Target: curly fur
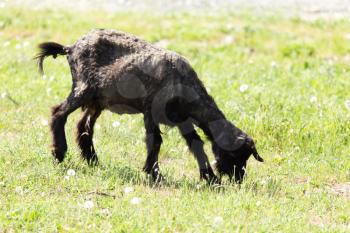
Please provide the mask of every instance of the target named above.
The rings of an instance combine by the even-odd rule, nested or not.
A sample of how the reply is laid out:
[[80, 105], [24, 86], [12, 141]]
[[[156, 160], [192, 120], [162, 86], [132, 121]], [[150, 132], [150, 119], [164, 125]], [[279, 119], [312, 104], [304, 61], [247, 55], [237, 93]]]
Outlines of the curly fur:
[[162, 141], [159, 124], [165, 124], [178, 127], [198, 163], [201, 178], [205, 179], [210, 183], [219, 181], [212, 169], [203, 148], [204, 143], [195, 130], [194, 125], [201, 127], [213, 145], [213, 151], [217, 160], [217, 169], [220, 175], [226, 174], [238, 180], [243, 179], [246, 162], [251, 154], [259, 160], [253, 141], [242, 131], [227, 120], [207, 91], [188, 61], [178, 54], [155, 46], [132, 35], [114, 30], [97, 29], [88, 33], [71, 46], [64, 46], [54, 42], [47, 42], [39, 45], [40, 51], [36, 58], [42, 72], [44, 59], [49, 56], [66, 55], [71, 71], [73, 83], [72, 90], [67, 99], [55, 107], [52, 113], [51, 127], [53, 139], [53, 156], [59, 162], [63, 161], [67, 146], [64, 128], [68, 115], [79, 108], [85, 110], [84, 115], [77, 125], [77, 141], [82, 153], [82, 157], [90, 164], [96, 164], [98, 160], [92, 140], [94, 124], [102, 111], [106, 109], [119, 114], [130, 114], [143, 113], [146, 132], [147, 156], [144, 171], [152, 175], [156, 181], [162, 178], [159, 168], [158, 156]]

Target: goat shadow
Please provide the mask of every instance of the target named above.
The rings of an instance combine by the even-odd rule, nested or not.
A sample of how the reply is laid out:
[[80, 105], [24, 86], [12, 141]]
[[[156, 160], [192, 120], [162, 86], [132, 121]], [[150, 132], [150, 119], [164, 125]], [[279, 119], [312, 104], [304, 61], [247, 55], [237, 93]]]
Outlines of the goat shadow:
[[[271, 198], [279, 194], [282, 188], [282, 183], [272, 177], [265, 186], [255, 180], [254, 181], [250, 180], [247, 183], [239, 184], [229, 181], [225, 181], [220, 185], [210, 185], [205, 181], [201, 181], [195, 177], [191, 177], [191, 178], [184, 176], [179, 179], [176, 179], [170, 175], [170, 171], [163, 173], [166, 178], [159, 183], [153, 181], [151, 177], [146, 175], [143, 171], [127, 164], [119, 162], [110, 165], [106, 163], [91, 167], [87, 165], [82, 159], [80, 162], [72, 161], [69, 156], [66, 161], [58, 165], [61, 169], [56, 170], [63, 178], [69, 169], [73, 169], [79, 173], [89, 176], [94, 176], [103, 179], [109, 179], [109, 181], [120, 186], [134, 186], [138, 185], [154, 189], [155, 191], [169, 188], [179, 190], [181, 189], [196, 193], [197, 192], [209, 192], [218, 195], [224, 195], [233, 193], [249, 193], [255, 196], [267, 195]], [[125, 193], [122, 191], [116, 192], [114, 187], [109, 188], [103, 188], [100, 190], [80, 190], [79, 193], [85, 192], [89, 195], [99, 195], [116, 199], [122, 197]], [[89, 177], [84, 177], [85, 179]]]
[[150, 175], [145, 174], [141, 169], [125, 164], [119, 163], [121, 164], [115, 164], [111, 166], [103, 164], [99, 164], [100, 168], [104, 170], [106, 175], [109, 174], [117, 179], [121, 181], [122, 185], [126, 184], [137, 185], [142, 185], [144, 186], [162, 188], [162, 187], [179, 189], [181, 188], [196, 189], [198, 182], [194, 179], [190, 179], [184, 176], [180, 178], [174, 178], [171, 174], [171, 172], [167, 172], [166, 170], [162, 170], [163, 179], [159, 182], [155, 182]]
[[206, 181], [200, 181], [198, 177], [189, 177], [183, 176], [180, 178], [174, 178], [171, 171], [163, 170], [162, 171], [164, 178], [161, 182], [154, 182], [151, 176], [144, 173], [141, 168], [135, 167], [126, 163], [115, 161], [100, 161], [96, 166], [90, 166], [85, 163], [87, 162], [83, 160], [77, 161], [68, 152], [67, 157], [65, 161], [57, 165], [61, 168], [59, 171], [63, 176], [67, 173], [68, 169], [73, 169], [78, 172], [87, 176], [91, 176], [98, 177], [102, 179], [111, 179], [118, 183], [120, 182], [120, 185], [140, 185], [160, 189], [164, 188], [185, 189], [196, 191], [211, 191], [219, 193], [224, 193], [233, 189], [237, 191], [242, 188], [240, 184], [229, 182], [225, 182], [221, 185], [208, 185]]
[[144, 173], [141, 168], [135, 167], [130, 165], [126, 163], [114, 161], [112, 163], [105, 161], [100, 161], [96, 166], [90, 166], [85, 163], [87, 162], [81, 159], [78, 163], [68, 151], [66, 159], [63, 163], [57, 164], [58, 168], [60, 166], [59, 173], [64, 176], [69, 169], [73, 169], [78, 172], [85, 175], [89, 176], [89, 175], [97, 177], [98, 176], [103, 179], [112, 179], [117, 182], [121, 182], [121, 185], [140, 185], [152, 187], [162, 188], [162, 187], [179, 189], [185, 187], [189, 189], [197, 190], [199, 185], [200, 181], [195, 179], [194, 177], [190, 179], [184, 176], [179, 179], [175, 179], [171, 174], [172, 173], [165, 170], [162, 171], [164, 178], [161, 182], [157, 182], [153, 181], [151, 176]]

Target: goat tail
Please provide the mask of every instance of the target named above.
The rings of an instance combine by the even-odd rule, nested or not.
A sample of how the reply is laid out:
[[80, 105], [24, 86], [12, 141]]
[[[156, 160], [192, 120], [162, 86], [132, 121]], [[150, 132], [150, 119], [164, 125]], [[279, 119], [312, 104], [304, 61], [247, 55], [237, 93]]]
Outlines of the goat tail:
[[68, 54], [70, 48], [62, 45], [55, 42], [46, 42], [39, 44], [38, 48], [40, 49], [40, 52], [33, 58], [38, 60], [38, 68], [40, 73], [42, 74], [43, 72], [43, 62], [45, 58], [49, 56], [53, 56], [53, 58], [56, 58], [58, 54], [59, 55], [64, 55]]

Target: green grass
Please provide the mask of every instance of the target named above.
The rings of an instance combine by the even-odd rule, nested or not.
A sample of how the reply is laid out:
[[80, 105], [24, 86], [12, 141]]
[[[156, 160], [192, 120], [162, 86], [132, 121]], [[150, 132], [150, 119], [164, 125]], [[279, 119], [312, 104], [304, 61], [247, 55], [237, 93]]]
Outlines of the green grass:
[[[16, 8], [0, 10], [0, 232], [110, 232], [310, 232], [348, 232], [350, 228], [350, 209], [349, 192], [341, 192], [333, 187], [346, 187], [350, 180], [350, 103], [346, 105], [350, 100], [350, 22], [345, 20], [329, 21], [320, 20], [311, 22], [269, 14], [257, 16], [248, 12], [205, 14], [178, 13], [161, 15], [146, 13], [132, 13], [36, 11]], [[221, 189], [210, 188], [200, 181], [196, 162], [176, 129], [162, 127], [164, 143], [160, 155], [161, 170], [169, 179], [156, 188], [141, 171], [146, 156], [142, 116], [118, 115], [105, 111], [98, 120], [99, 129], [95, 132], [95, 144], [100, 160], [100, 166], [91, 169], [79, 157], [79, 152], [74, 141], [75, 124], [82, 112], [77, 111], [70, 116], [66, 128], [69, 149], [65, 163], [55, 166], [52, 162], [49, 146], [51, 138], [47, 124], [50, 117], [50, 107], [64, 100], [71, 88], [71, 78], [66, 58], [47, 59], [45, 63], [46, 77], [39, 76], [33, 57], [38, 43], [50, 40], [70, 45], [92, 28], [115, 28], [135, 34], [152, 42], [165, 41], [170, 49], [182, 54], [190, 61], [226, 116], [255, 139], [260, 153], [266, 161], [263, 165], [250, 158], [247, 179], [241, 187], [225, 182]], [[77, 175], [66, 179], [68, 169], [74, 169]], [[142, 203], [134, 205], [130, 202], [133, 197], [140, 197]], [[94, 205], [91, 209], [84, 208], [85, 201], [92, 201]], [[132, 186], [133, 192], [126, 194], [123, 188]], [[207, 142], [206, 149], [212, 161], [214, 159]], [[249, 85], [246, 91], [240, 92], [241, 85]], [[119, 121], [121, 126], [111, 127], [114, 121]]]

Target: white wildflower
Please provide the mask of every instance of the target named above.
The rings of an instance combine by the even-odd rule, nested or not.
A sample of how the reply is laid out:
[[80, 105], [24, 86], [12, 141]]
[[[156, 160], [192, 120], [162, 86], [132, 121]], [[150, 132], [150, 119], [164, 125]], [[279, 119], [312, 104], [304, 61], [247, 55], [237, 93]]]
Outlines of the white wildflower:
[[125, 195], [126, 194], [130, 193], [134, 191], [133, 187], [125, 187], [124, 190]]
[[213, 223], [215, 224], [213, 225], [219, 226], [217, 225], [222, 225], [224, 221], [222, 217], [220, 216], [216, 216], [214, 219]]
[[277, 62], [276, 61], [272, 61], [271, 63], [271, 67], [274, 68], [278, 67], [277, 66]]
[[91, 209], [95, 206], [94, 205], [93, 201], [89, 200], [85, 202], [83, 206], [85, 209]]
[[41, 123], [43, 126], [47, 126], [49, 124], [48, 120], [44, 119], [42, 119]]
[[75, 170], [71, 169], [68, 169], [67, 174], [69, 176], [75, 176], [76, 173]]
[[23, 188], [21, 186], [17, 186], [15, 189], [15, 192], [18, 194], [22, 195], [23, 193]]
[[313, 103], [317, 102], [317, 97], [315, 96], [311, 96], [310, 98], [310, 102]]
[[222, 44], [225, 45], [229, 45], [233, 43], [235, 39], [234, 38], [232, 35], [228, 35], [224, 37], [221, 41]]
[[94, 222], [93, 224], [90, 224], [88, 225], [88, 229], [91, 229], [96, 227], [96, 224]]
[[23, 42], [22, 46], [25, 47], [29, 46], [30, 43], [28, 41], [24, 41], [26, 42]]
[[141, 203], [141, 199], [137, 197], [133, 197], [130, 202], [131, 204], [136, 205]]
[[348, 110], [350, 110], [350, 99], [349, 99], [345, 101], [345, 108]]
[[242, 84], [240, 87], [240, 92], [244, 92], [248, 90], [249, 86], [246, 84]]
[[116, 122], [113, 122], [112, 126], [115, 127], [116, 127], [120, 126], [120, 122], [118, 121], [114, 121]]
[[261, 205], [261, 201], [257, 201], [256, 204], [257, 208], [258, 207]]
[[65, 180], [69, 180], [70, 178], [71, 177], [67, 175], [65, 176], [64, 177]]

